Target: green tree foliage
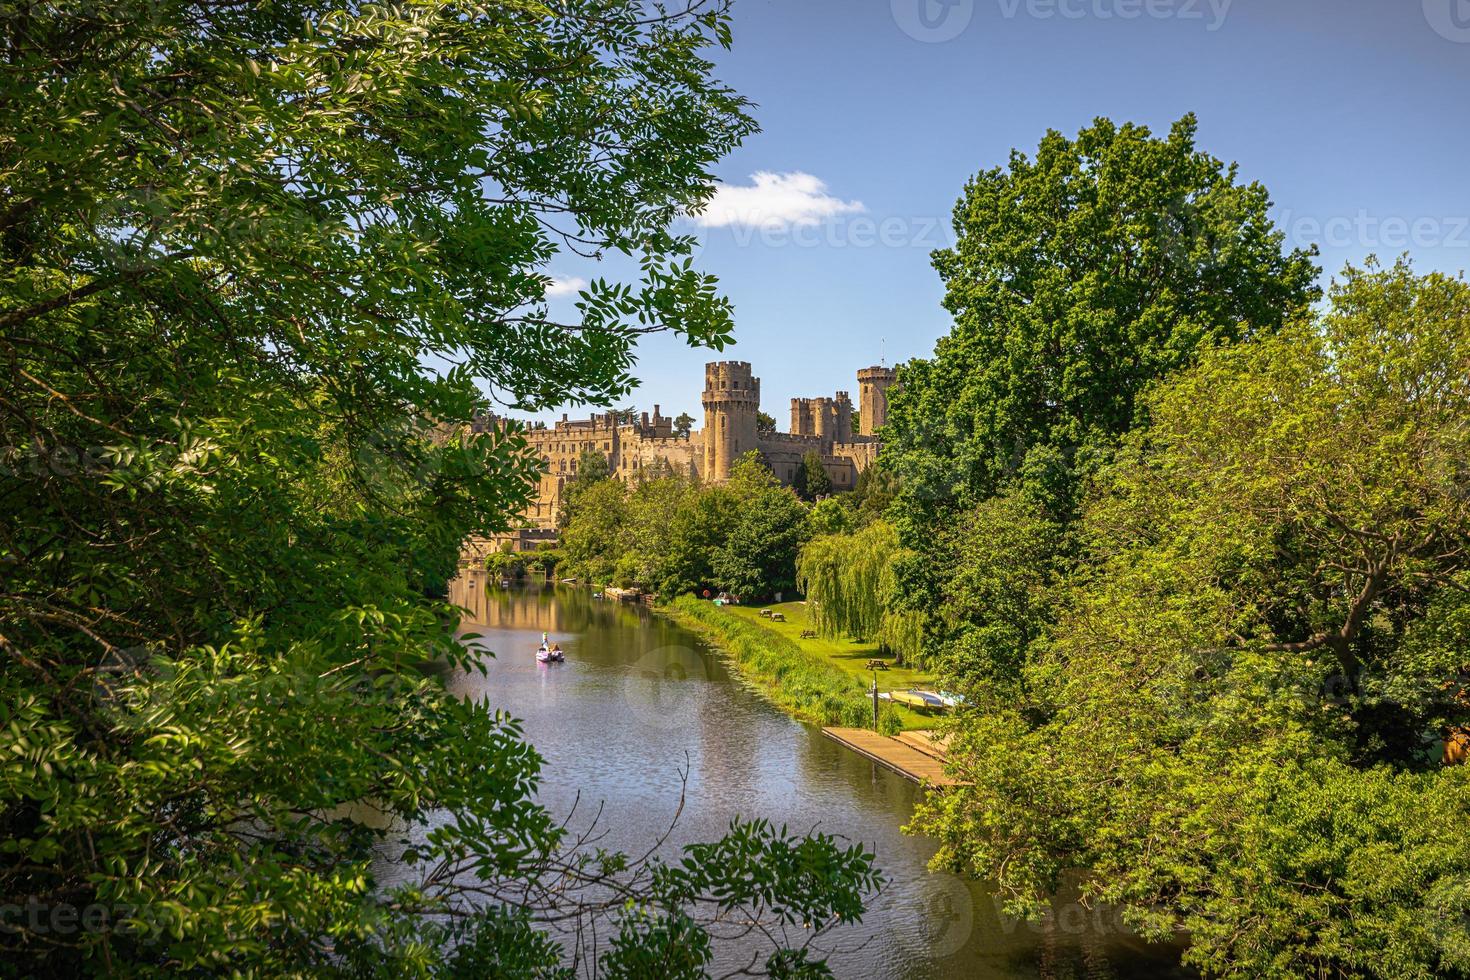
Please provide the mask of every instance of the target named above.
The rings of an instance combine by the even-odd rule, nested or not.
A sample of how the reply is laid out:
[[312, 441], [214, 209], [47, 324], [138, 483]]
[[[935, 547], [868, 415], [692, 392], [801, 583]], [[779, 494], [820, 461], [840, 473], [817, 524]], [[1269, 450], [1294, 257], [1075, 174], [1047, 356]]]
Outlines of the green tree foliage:
[[[954, 213], [957, 244], [933, 255], [955, 324], [928, 359], [905, 363], [890, 394], [882, 467], [896, 479], [898, 497], [890, 515], [916, 556], [900, 570], [907, 607], [924, 618], [932, 646], [948, 651], [959, 644], [969, 671], [1004, 674], [1025, 655], [1018, 647], [1000, 647], [996, 616], [970, 606], [992, 587], [954, 581], [972, 559], [1000, 545], [987, 539], [966, 544], [966, 530], [987, 537], [1000, 510], [1024, 510], [1037, 537], [1012, 558], [1036, 559], [1022, 574], [1037, 581], [1073, 552], [1067, 531], [1086, 477], [1105, 461], [1119, 437], [1144, 419], [1135, 400], [1149, 382], [1190, 365], [1200, 350], [1270, 334], [1318, 298], [1311, 253], [1284, 250], [1284, 237], [1267, 216], [1271, 200], [1260, 183], [1240, 183], [1236, 170], [1196, 148], [1194, 117], [1185, 116], [1161, 139], [1144, 128], [1100, 119], [1071, 139], [1049, 131], [1033, 158], [1014, 151], [1007, 167], [980, 172], [968, 183]], [[1029, 614], [1010, 639], [1020, 644], [1035, 633]], [[1054, 556], [1035, 551], [1044, 538], [1059, 550]], [[1018, 493], [1010, 504], [987, 504], [993, 496]], [[1061, 524], [1061, 534], [1043, 530], [1033, 522]], [[975, 657], [1001, 657], [993, 669]]]
[[[950, 683], [966, 690], [978, 682], [1004, 689], [1019, 682], [1027, 651], [1048, 625], [1056, 598], [1053, 592], [1069, 565], [1066, 559], [1066, 528], [1022, 484], [968, 508], [957, 523], [936, 530], [937, 544], [952, 559], [952, 570], [942, 583], [936, 619], [940, 629], [952, 639], [943, 661]], [[898, 596], [893, 607], [918, 615], [922, 608], [908, 597]], [[906, 558], [911, 564], [918, 556], [911, 554]]]
[[881, 645], [897, 654], [901, 662], [919, 662], [923, 660], [922, 639], [916, 630], [914, 614], [903, 610], [897, 594], [898, 582], [895, 570], [906, 556], [893, 525], [877, 521], [855, 531], [814, 537], [803, 547], [797, 563], [797, 587], [807, 596], [810, 619], [823, 635], [878, 639]]
[[565, 529], [571, 521], [583, 495], [597, 485], [609, 479], [611, 475], [607, 457], [602, 453], [591, 450], [583, 450], [579, 455], [574, 470], [574, 474], [563, 486], [557, 521], [558, 528]]
[[832, 493], [832, 483], [823, 465], [821, 455], [815, 451], [809, 451], [804, 455], [800, 467], [796, 470], [792, 483], [792, 490], [804, 500], [812, 501]]
[[562, 547], [570, 567], [579, 575], [598, 582], [610, 582], [626, 549], [624, 545], [630, 507], [628, 488], [618, 480], [604, 479], [584, 488], [577, 497], [577, 504], [562, 532]]
[[775, 433], [777, 424], [775, 418], [769, 414], [763, 411], [758, 411], [757, 416], [757, 431], [763, 433]]
[[1284, 236], [1268, 218], [1270, 200], [1263, 185], [1237, 183], [1237, 170], [1195, 148], [1195, 118], [1186, 115], [1165, 138], [1154, 138], [1146, 127], [1098, 120], [1071, 140], [1053, 130], [1042, 140], [1034, 160], [1015, 150], [1007, 167], [983, 171], [970, 180], [954, 211], [957, 245], [934, 254], [955, 326], [937, 345], [934, 358], [904, 365], [890, 397], [885, 456], [900, 476], [909, 506], [971, 503], [993, 492], [1021, 467], [1032, 446], [1053, 446], [1068, 456], [1105, 446], [1135, 423], [1134, 397], [1152, 380], [1190, 363], [1199, 348], [1272, 331], [1315, 298], [1316, 269], [1308, 252], [1283, 253]]
[[915, 827], [942, 840], [940, 860], [997, 881], [1016, 909], [1035, 910], [1066, 868], [1086, 869], [1089, 896], [1125, 905], [1134, 921], [1158, 938], [1189, 930], [1188, 960], [1213, 975], [1426, 977], [1470, 975], [1470, 848], [1456, 831], [1470, 818], [1470, 768], [1441, 766], [1441, 739], [1470, 722], [1470, 600], [1470, 284], [1400, 266], [1347, 271], [1321, 320], [1298, 322], [1253, 343], [1209, 349], [1196, 366], [1146, 397], [1151, 427], [1129, 437], [1087, 506], [1079, 530], [1087, 561], [1063, 583], [1064, 606], [1017, 689], [981, 700], [961, 725], [950, 753], [965, 786], [922, 805]]
[[569, 567], [576, 573], [593, 579], [647, 587], [669, 597], [708, 586], [755, 598], [793, 590], [795, 554], [807, 535], [806, 508], [789, 489], [783, 487], [753, 452], [738, 462], [728, 483], [717, 486], [699, 486], [676, 476], [644, 481], [629, 490], [615, 480], [603, 481], [583, 495], [575, 516], [563, 534]]
[[715, 580], [721, 587], [748, 600], [762, 599], [795, 591], [795, 562], [806, 536], [806, 508], [793, 491], [781, 484], [755, 453], [750, 452], [733, 469], [729, 486], [739, 504], [725, 538], [712, 556], [711, 565]]
[[727, 538], [730, 528], [736, 520], [740, 502], [736, 495], [724, 486], [702, 486], [684, 498], [670, 519], [669, 552], [662, 558], [664, 573], [657, 583], [660, 593], [669, 597], [709, 587], [719, 588], [713, 566], [714, 556]]
[[850, 501], [850, 495], [827, 497], [813, 504], [808, 512], [807, 519], [808, 532], [812, 537], [847, 533], [856, 529], [859, 518], [857, 511]]
[[[608, 404], [628, 392], [635, 337], [665, 328], [717, 349], [730, 337], [730, 309], [668, 226], [713, 193], [712, 164], [754, 130], [743, 99], [713, 80], [706, 49], [729, 38], [723, 3], [668, 10], [629, 0], [473, 7], [430, 0], [405, 5], [117, 0], [99, 4], [5, 5], [0, 11], [6, 70], [0, 77], [0, 351], [8, 369], [0, 420], [0, 907], [43, 906], [42, 928], [7, 914], [0, 953], [17, 974], [550, 975], [563, 956], [535, 927], [550, 917], [607, 909], [562, 887], [627, 872], [628, 901], [609, 911], [619, 961], [633, 963], [662, 940], [644, 921], [681, 923], [706, 887], [734, 917], [822, 924], [855, 916], [873, 873], [864, 853], [743, 823], [721, 847], [637, 873], [623, 860], [568, 857], [559, 825], [533, 801], [540, 762], [509, 717], [447, 694], [441, 676], [476, 664], [452, 633], [453, 610], [423, 598], [443, 585], [466, 533], [496, 531], [524, 504], [537, 464], [513, 428], [466, 435], [487, 405], [482, 389], [526, 410], [574, 400]], [[544, 304], [548, 265], [561, 249], [626, 252], [642, 263], [639, 282], [589, 284], [574, 323], [556, 322]], [[65, 909], [103, 913], [78, 932], [49, 928]], [[398, 862], [397, 885], [374, 878], [381, 854]]]
[[886, 515], [896, 495], [897, 480], [889, 467], [882, 465], [870, 465], [860, 473], [849, 499], [861, 523], [867, 523]]
[[898, 535], [890, 524], [877, 522], [854, 534], [829, 535], [812, 539], [802, 550], [797, 567], [797, 584], [808, 600], [809, 619], [822, 635], [867, 638], [877, 634], [885, 611], [891, 602], [896, 584], [892, 562], [899, 549]]
[[682, 412], [673, 420], [673, 431], [681, 437], [688, 438], [692, 430], [693, 425], [696, 420], [688, 412]]

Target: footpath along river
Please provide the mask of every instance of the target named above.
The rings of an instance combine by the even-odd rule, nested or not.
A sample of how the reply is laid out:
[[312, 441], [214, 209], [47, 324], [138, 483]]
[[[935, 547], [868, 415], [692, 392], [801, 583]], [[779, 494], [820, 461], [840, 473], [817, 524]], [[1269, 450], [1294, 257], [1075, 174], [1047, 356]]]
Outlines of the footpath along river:
[[[687, 800], [669, 846], [719, 838], [735, 815], [764, 817], [795, 832], [816, 829], [868, 845], [889, 882], [859, 926], [835, 931], [826, 944], [839, 950], [831, 962], [838, 978], [945, 980], [952, 978], [1085, 978], [1182, 977], [1175, 950], [1148, 946], [1129, 933], [1113, 915], [1059, 899], [1047, 921], [1034, 924], [1005, 917], [984, 887], [926, 869], [934, 843], [902, 834], [920, 791], [917, 786], [826, 739], [819, 730], [792, 720], [739, 682], [725, 662], [692, 634], [640, 607], [599, 600], [579, 589], [483, 589], [462, 579], [451, 598], [471, 611], [462, 628], [482, 635], [474, 644], [490, 652], [487, 675], [455, 677], [453, 688], [523, 719], [525, 735], [546, 760], [539, 800], [559, 817], [577, 806], [576, 829], [602, 804], [607, 846], [641, 854], [657, 838], [678, 807], [682, 770], [687, 768]], [[543, 630], [560, 643], [569, 658], [565, 664], [537, 665], [532, 654]]]

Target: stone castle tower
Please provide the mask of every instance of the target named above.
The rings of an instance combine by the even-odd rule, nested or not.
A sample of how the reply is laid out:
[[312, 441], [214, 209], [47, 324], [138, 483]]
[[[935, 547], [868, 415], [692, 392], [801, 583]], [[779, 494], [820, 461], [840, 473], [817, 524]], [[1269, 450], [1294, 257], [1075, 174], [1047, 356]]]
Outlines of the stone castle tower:
[[734, 462], [746, 452], [758, 449], [757, 426], [760, 398], [759, 380], [753, 377], [752, 368], [749, 362], [723, 361], [706, 364], [706, 383], [702, 398], [705, 415], [703, 438], [704, 446], [703, 478], [708, 482], [723, 482], [729, 478]]
[[835, 397], [791, 398], [791, 419], [790, 434], [797, 436], [808, 436], [820, 439], [829, 450], [832, 443], [851, 443], [853, 434], [852, 419], [853, 411], [849, 393], [838, 390]]
[[886, 424], [887, 406], [887, 390], [894, 382], [896, 375], [895, 369], [882, 366], [873, 366], [858, 371], [860, 402], [860, 434], [867, 436], [875, 435], [879, 427]]

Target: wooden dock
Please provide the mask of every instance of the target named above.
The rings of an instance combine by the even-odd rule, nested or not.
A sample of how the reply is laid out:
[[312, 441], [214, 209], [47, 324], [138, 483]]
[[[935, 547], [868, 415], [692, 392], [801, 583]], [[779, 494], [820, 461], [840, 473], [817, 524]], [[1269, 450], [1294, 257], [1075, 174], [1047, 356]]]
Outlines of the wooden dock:
[[[926, 738], [905, 740], [903, 734], [897, 738], [885, 737], [869, 730], [848, 728], [823, 728], [823, 735], [915, 782], [935, 786], [952, 786], [958, 783], [945, 773], [942, 755], [938, 753], [933, 740]], [[929, 750], [924, 750], [915, 746], [914, 741], [921, 741]], [[910, 736], [918, 733], [903, 733]]]

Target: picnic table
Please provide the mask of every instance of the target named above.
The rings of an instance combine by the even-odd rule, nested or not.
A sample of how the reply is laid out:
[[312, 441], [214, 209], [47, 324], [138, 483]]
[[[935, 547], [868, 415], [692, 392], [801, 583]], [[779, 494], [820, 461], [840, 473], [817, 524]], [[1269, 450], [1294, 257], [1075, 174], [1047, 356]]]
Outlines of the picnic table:
[[887, 661], [880, 659], [871, 659], [868, 660], [866, 669], [873, 670], [888, 670], [889, 668]]
[[777, 612], [771, 613], [770, 617], [773, 622], [785, 622], [785, 617], [783, 613]]

